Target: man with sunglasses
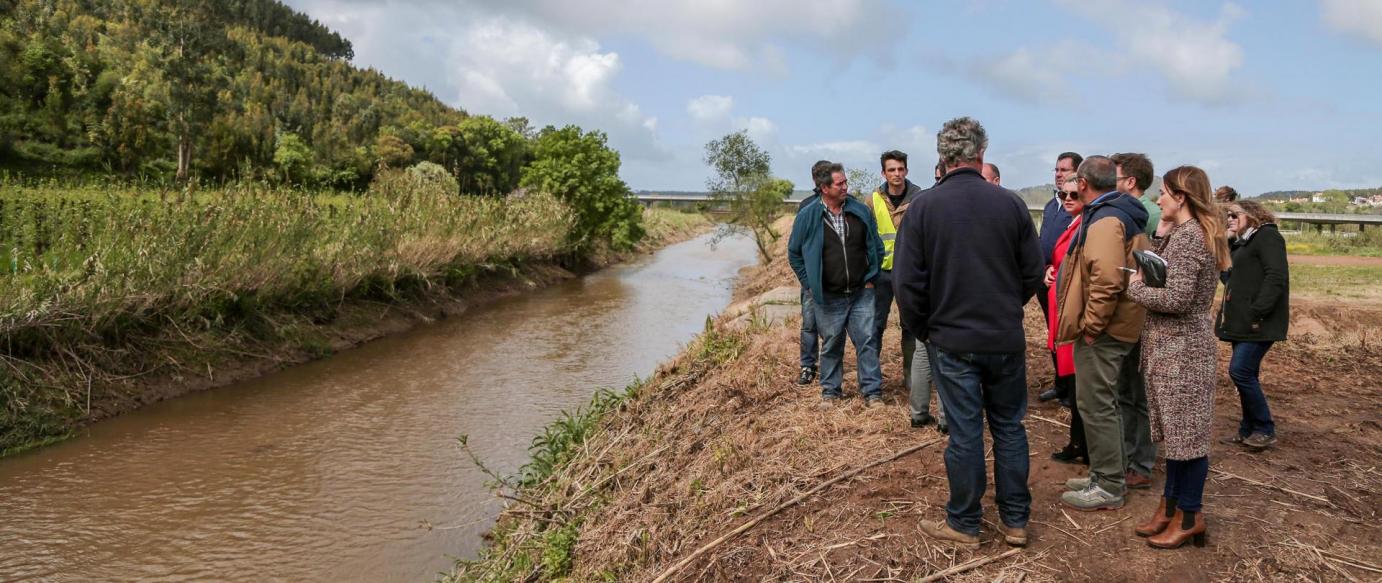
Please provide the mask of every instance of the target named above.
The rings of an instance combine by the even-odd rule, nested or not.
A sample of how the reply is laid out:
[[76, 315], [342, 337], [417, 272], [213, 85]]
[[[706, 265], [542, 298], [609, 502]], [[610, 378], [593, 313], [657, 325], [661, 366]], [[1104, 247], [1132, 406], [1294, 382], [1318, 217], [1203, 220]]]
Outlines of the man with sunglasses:
[[[1055, 177], [1054, 197], [1044, 205], [1038, 237], [1044, 263], [1043, 270], [1051, 265], [1055, 246], [1062, 233], [1069, 227], [1073, 217], [1064, 210], [1060, 196], [1062, 192], [1060, 186], [1075, 175], [1076, 169], [1083, 159], [1080, 154], [1073, 152], [1064, 152], [1058, 156], [1054, 171]], [[1074, 386], [1072, 377], [1055, 377], [1052, 388], [1041, 393], [1038, 397], [1042, 403], [1057, 398], [1068, 407], [1073, 399]], [[1050, 312], [1048, 304], [1046, 290], [1042, 289], [1036, 295], [1044, 316], [1049, 317]], [[1054, 370], [1056, 359], [1055, 352], [1050, 352]]]

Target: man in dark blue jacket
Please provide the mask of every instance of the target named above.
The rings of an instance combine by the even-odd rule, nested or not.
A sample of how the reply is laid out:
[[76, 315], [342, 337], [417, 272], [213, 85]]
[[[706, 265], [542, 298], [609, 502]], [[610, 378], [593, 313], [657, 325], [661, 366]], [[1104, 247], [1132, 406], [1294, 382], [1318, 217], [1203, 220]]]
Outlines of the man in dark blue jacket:
[[987, 143], [986, 132], [978, 122], [965, 116], [947, 122], [939, 133], [937, 147], [948, 173], [908, 210], [898, 235], [892, 275], [902, 323], [929, 344], [936, 384], [948, 419], [949, 443], [944, 456], [950, 489], [945, 521], [923, 521], [922, 530], [932, 537], [977, 549], [985, 482], [984, 420], [987, 416], [993, 440], [995, 492], [1004, 540], [1014, 546], [1025, 546], [1030, 507], [1028, 444], [1023, 421], [1027, 404], [1023, 306], [1042, 286], [1044, 267], [1035, 229], [1024, 203], [1016, 194], [984, 180], [980, 172]]
[[[802, 311], [800, 331], [800, 368], [797, 385], [808, 385], [816, 378], [819, 355], [818, 341], [819, 335], [815, 321], [813, 304], [809, 290], [803, 285], [800, 296]], [[816, 202], [820, 199], [821, 189], [816, 186], [811, 194], [799, 203], [798, 212]], [[812, 167], [813, 176], [819, 170], [829, 167], [832, 163], [827, 160], [819, 160]]]
[[876, 343], [871, 340], [874, 332], [875, 283], [880, 270], [883, 248], [873, 216], [865, 205], [848, 195], [848, 184], [842, 165], [835, 163], [813, 172], [813, 180], [821, 193], [819, 200], [801, 209], [795, 220], [788, 244], [788, 260], [799, 281], [810, 290], [816, 324], [822, 339], [822, 352], [820, 356], [822, 404], [831, 406], [842, 397], [843, 353], [846, 333], [856, 349], [859, 390], [869, 407], [881, 405], [881, 370]]
[[[1052, 199], [1047, 202], [1043, 208], [1039, 236], [1043, 260], [1046, 266], [1052, 265], [1054, 248], [1059, 238], [1073, 221], [1073, 217], [1064, 210], [1060, 197], [1060, 185], [1074, 176], [1079, 165], [1084, 160], [1080, 154], [1073, 152], [1065, 152], [1059, 155], [1054, 171], [1056, 188]], [[1039, 394], [1039, 398], [1042, 402], [1058, 398], [1068, 407], [1074, 397], [1074, 376], [1055, 376], [1052, 388]], [[1049, 320], [1050, 314], [1045, 286], [1037, 295], [1043, 316]], [[1055, 369], [1055, 352], [1051, 352], [1052, 363]]]

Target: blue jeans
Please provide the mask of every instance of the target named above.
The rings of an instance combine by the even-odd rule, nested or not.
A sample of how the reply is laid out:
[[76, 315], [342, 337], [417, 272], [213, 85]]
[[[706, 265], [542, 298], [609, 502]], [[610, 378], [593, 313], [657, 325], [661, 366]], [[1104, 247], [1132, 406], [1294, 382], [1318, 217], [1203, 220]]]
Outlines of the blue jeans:
[[822, 338], [822, 349], [820, 357], [820, 379], [823, 397], [842, 397], [843, 359], [846, 333], [855, 347], [858, 370], [858, 381], [860, 393], [865, 397], [881, 396], [881, 369], [878, 352], [872, 339], [874, 327], [874, 288], [864, 288], [849, 294], [825, 294], [824, 303], [815, 306], [815, 322]]
[[986, 416], [994, 446], [994, 468], [995, 498], [1002, 522], [1009, 527], [1026, 527], [1030, 515], [1031, 497], [1027, 482], [1029, 474], [1029, 449], [1026, 431], [1022, 423], [1027, 407], [1026, 366], [1024, 353], [951, 353], [930, 344], [930, 358], [937, 387], [949, 426], [949, 442], [944, 456], [951, 497], [946, 507], [948, 525], [957, 531], [975, 535], [979, 533], [982, 514], [981, 500], [986, 488], [983, 428]]
[[815, 315], [812, 296], [810, 290], [802, 287], [801, 298], [802, 316], [800, 330], [800, 359], [801, 367], [815, 369], [818, 361], [818, 333], [815, 320]]
[[1229, 374], [1239, 393], [1243, 416], [1239, 428], [1239, 436], [1246, 437], [1254, 433], [1262, 433], [1272, 437], [1275, 433], [1274, 425], [1266, 398], [1259, 381], [1260, 364], [1274, 342], [1233, 342], [1229, 370]]

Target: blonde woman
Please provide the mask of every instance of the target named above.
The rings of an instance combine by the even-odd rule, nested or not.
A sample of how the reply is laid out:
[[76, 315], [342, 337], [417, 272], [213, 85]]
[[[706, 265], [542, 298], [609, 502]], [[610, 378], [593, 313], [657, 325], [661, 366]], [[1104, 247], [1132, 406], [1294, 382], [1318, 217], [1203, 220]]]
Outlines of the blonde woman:
[[1197, 547], [1205, 544], [1206, 526], [1202, 509], [1203, 491], [1209, 468], [1208, 455], [1211, 441], [1217, 352], [1211, 308], [1220, 272], [1229, 269], [1230, 257], [1224, 222], [1205, 171], [1192, 166], [1182, 166], [1165, 174], [1157, 204], [1162, 209], [1161, 229], [1165, 234], [1154, 249], [1167, 263], [1166, 285], [1157, 289], [1144, 284], [1140, 272], [1133, 274], [1127, 291], [1133, 300], [1146, 307], [1148, 314], [1142, 337], [1142, 351], [1152, 440], [1161, 442], [1167, 466], [1163, 500], [1155, 514], [1135, 530], [1156, 548], [1176, 548], [1191, 540]]

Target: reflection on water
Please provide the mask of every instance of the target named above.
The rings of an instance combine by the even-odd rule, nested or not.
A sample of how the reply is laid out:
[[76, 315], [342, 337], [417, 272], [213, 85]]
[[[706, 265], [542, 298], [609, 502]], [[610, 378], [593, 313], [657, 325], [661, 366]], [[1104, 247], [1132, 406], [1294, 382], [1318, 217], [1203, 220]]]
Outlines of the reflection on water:
[[447, 555], [474, 556], [499, 506], [484, 487], [485, 477], [464, 460], [453, 440], [461, 433], [496, 471], [513, 472], [526, 460], [526, 444], [561, 410], [584, 404], [597, 387], [622, 387], [638, 375], [646, 375], [701, 329], [705, 317], [728, 304], [732, 276], [754, 260], [754, 245], [746, 239], [730, 239], [711, 249], [705, 237], [665, 249], [647, 259], [519, 297], [503, 299], [463, 315], [255, 381], [175, 399], [93, 426], [80, 438], [0, 462], [0, 579], [181, 581], [190, 579], [418, 581], [450, 567]]

